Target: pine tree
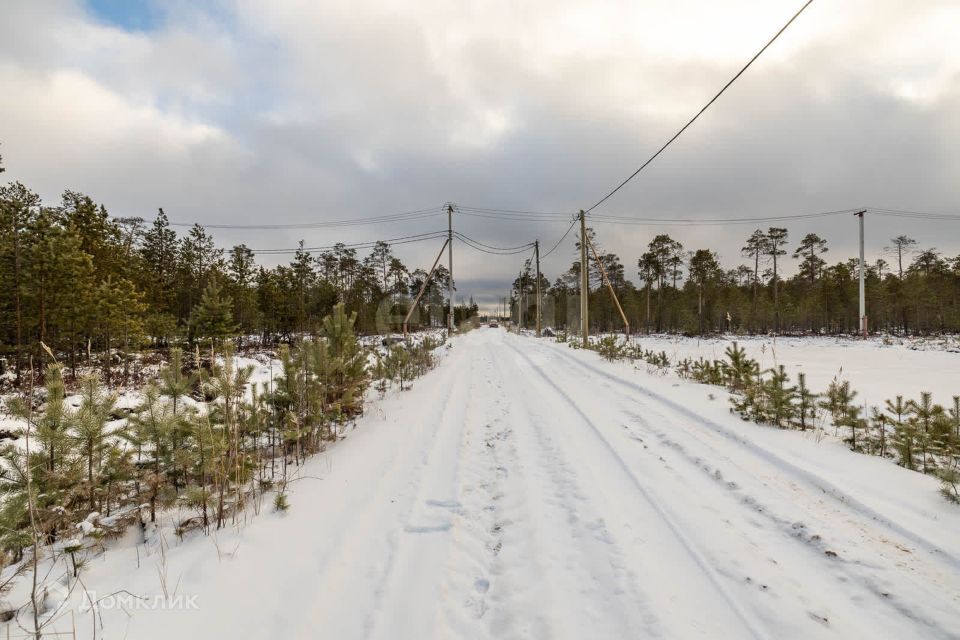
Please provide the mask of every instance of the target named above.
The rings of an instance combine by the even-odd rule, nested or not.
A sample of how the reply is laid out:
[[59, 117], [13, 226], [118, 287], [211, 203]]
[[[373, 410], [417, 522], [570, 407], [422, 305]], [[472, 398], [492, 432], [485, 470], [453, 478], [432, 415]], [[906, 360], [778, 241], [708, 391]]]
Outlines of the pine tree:
[[385, 364], [388, 376], [392, 379], [396, 379], [399, 384], [400, 390], [404, 391], [404, 381], [411, 379], [410, 370], [410, 355], [407, 349], [403, 345], [395, 344], [390, 347], [385, 360]]
[[[78, 501], [82, 480], [78, 473], [77, 459], [72, 450], [69, 430], [74, 422], [75, 413], [69, 410], [64, 400], [64, 387], [59, 365], [51, 364], [46, 373], [46, 400], [41, 412], [27, 404], [33, 400], [29, 395], [8, 401], [8, 408], [15, 417], [25, 420], [35, 439], [29, 462], [23, 449], [18, 445], [10, 445], [2, 450], [0, 464], [5, 471], [0, 474], [0, 495], [7, 496], [1, 501], [0, 519], [10, 531], [11, 548], [17, 548], [15, 541], [21, 536], [29, 537], [26, 531], [17, 534], [16, 529], [29, 527], [30, 522], [27, 510], [27, 469], [30, 469], [37, 522], [44, 538], [50, 542], [55, 541], [66, 520], [67, 512]], [[6, 539], [1, 533], [0, 539]]]
[[234, 317], [244, 333], [252, 333], [256, 331], [256, 325], [259, 319], [256, 301], [255, 287], [256, 281], [256, 270], [255, 257], [253, 251], [243, 244], [231, 248], [228, 268], [229, 286], [227, 290], [234, 302]]
[[180, 294], [181, 309], [191, 312], [201, 294], [215, 277], [226, 270], [222, 249], [217, 249], [212, 238], [201, 225], [195, 223], [188, 233], [180, 242], [178, 253], [177, 287]]
[[[46, 400], [44, 410], [41, 417], [37, 421], [37, 439], [41, 449], [47, 456], [46, 468], [52, 474], [56, 473], [57, 463], [69, 453], [69, 446], [67, 430], [68, 426], [69, 414], [65, 404], [65, 388], [62, 377], [60, 366], [54, 363], [48, 366], [46, 372]], [[26, 418], [22, 411], [19, 417]]]
[[222, 423], [229, 441], [226, 465], [223, 469], [219, 484], [218, 503], [218, 528], [222, 527], [225, 521], [226, 505], [225, 500], [227, 487], [232, 479], [235, 490], [235, 506], [238, 510], [242, 504], [242, 486], [245, 480], [246, 463], [243, 459], [240, 425], [245, 402], [245, 392], [250, 380], [254, 367], [250, 365], [241, 367], [235, 364], [233, 348], [228, 342], [224, 350], [222, 364], [216, 364], [207, 385], [208, 392], [217, 401], [213, 409], [217, 420]]
[[775, 317], [775, 330], [778, 334], [781, 330], [780, 313], [779, 292], [778, 257], [787, 253], [781, 247], [787, 243], [788, 230], [784, 228], [770, 227], [767, 232], [764, 248], [765, 254], [771, 257], [773, 266], [772, 284], [773, 286]]
[[[29, 513], [29, 499], [27, 475], [31, 469], [35, 469], [36, 465], [31, 464], [23, 450], [12, 444], [0, 446], [0, 462], [3, 466], [3, 471], [0, 475], [0, 520], [4, 525], [0, 530], [0, 541], [5, 551], [10, 551], [10, 562], [19, 562], [23, 556], [23, 551], [34, 542]], [[37, 496], [40, 492], [34, 487], [32, 495]]]
[[335, 306], [332, 314], [324, 318], [322, 333], [327, 345], [327, 362], [323, 363], [323, 379], [327, 393], [326, 408], [340, 419], [349, 418], [359, 413], [366, 380], [366, 357], [354, 333], [355, 313], [348, 316], [342, 303]]
[[764, 382], [764, 393], [766, 400], [766, 411], [768, 419], [776, 426], [783, 428], [789, 425], [795, 417], [797, 412], [796, 402], [797, 394], [797, 387], [789, 385], [789, 377], [782, 364], [777, 367], [769, 369], [770, 378]]
[[146, 448], [152, 459], [149, 466], [149, 470], [144, 476], [144, 481], [149, 490], [150, 518], [153, 523], [156, 519], [156, 508], [161, 486], [165, 483], [174, 449], [173, 434], [177, 426], [178, 419], [172, 410], [170, 404], [162, 399], [160, 387], [154, 383], [149, 383], [143, 391], [143, 401], [129, 418], [127, 428], [124, 432], [124, 436], [136, 449], [138, 463]]
[[[868, 426], [866, 419], [861, 416], [861, 408], [851, 402], [844, 411], [837, 425], [841, 427], [848, 427], [851, 431], [851, 447], [855, 452], [858, 448], [856, 437], [857, 430], [866, 430]], [[857, 394], [853, 392], [854, 397]]]
[[236, 333], [237, 327], [233, 320], [232, 301], [230, 297], [221, 294], [221, 289], [214, 278], [204, 290], [201, 300], [193, 309], [191, 313], [191, 328], [196, 339], [207, 339], [212, 347], [219, 344], [226, 338]]
[[797, 397], [797, 416], [799, 419], [799, 427], [803, 431], [814, 426], [814, 422], [816, 417], [817, 400], [818, 394], [811, 392], [806, 383], [806, 376], [803, 372], [798, 374]]
[[91, 299], [94, 279], [94, 268], [90, 256], [82, 250], [79, 236], [74, 231], [61, 227], [56, 210], [42, 209], [32, 221], [22, 249], [24, 291], [23, 296], [23, 307], [29, 318], [25, 324], [36, 339], [35, 345], [45, 341], [55, 347], [64, 346], [70, 350], [72, 368], [76, 365], [74, 355], [79, 335], [89, 327]]
[[182, 350], [178, 347], [170, 349], [170, 359], [168, 364], [160, 369], [159, 376], [159, 390], [162, 395], [169, 397], [172, 403], [172, 409], [174, 416], [179, 413], [181, 399], [189, 393], [196, 383], [195, 376], [183, 372], [184, 367]]
[[916, 447], [916, 430], [913, 424], [906, 420], [910, 410], [909, 403], [904, 401], [903, 396], [897, 395], [895, 401], [885, 400], [885, 410], [890, 417], [890, 421], [894, 429], [893, 443], [898, 455], [898, 464], [912, 470], [916, 469], [914, 454]]
[[128, 355], [131, 344], [138, 344], [143, 334], [142, 314], [146, 307], [142, 301], [142, 295], [129, 280], [123, 278], [115, 279], [109, 277], [96, 288], [94, 293], [97, 325], [103, 337], [104, 353], [104, 374], [107, 384], [111, 384], [111, 346], [115, 340], [123, 346], [124, 380], [128, 378]]
[[747, 257], [753, 258], [752, 297], [752, 317], [754, 323], [756, 323], [757, 317], [758, 286], [759, 284], [759, 264], [760, 258], [764, 253], [767, 242], [766, 236], [762, 230], [756, 229], [748, 239], [746, 245], [741, 249], [741, 253]]
[[857, 450], [856, 433], [858, 429], [862, 430], [867, 428], [866, 420], [861, 415], [861, 408], [853, 402], [858, 393], [851, 389], [849, 381], [840, 382], [835, 378], [829, 386], [826, 395], [825, 400], [821, 402], [820, 406], [829, 411], [837, 428], [848, 427], [851, 431], [851, 445], [853, 449]]
[[116, 396], [104, 392], [98, 379], [94, 376], [87, 376], [81, 382], [81, 405], [73, 421], [71, 434], [77, 448], [86, 465], [86, 482], [90, 510], [97, 510], [97, 494], [100, 484], [100, 465], [109, 443], [109, 439], [112, 434], [108, 429], [108, 423], [116, 401]]
[[946, 463], [945, 467], [937, 471], [941, 481], [941, 485], [940, 492], [946, 499], [955, 504], [960, 503], [960, 459], [954, 457]]
[[212, 495], [210, 485], [224, 475], [221, 461], [228, 448], [228, 440], [221, 426], [212, 420], [208, 412], [189, 411], [181, 418], [185, 420], [187, 440], [191, 445], [183, 450], [184, 455], [178, 458], [176, 462], [189, 471], [184, 500], [189, 506], [197, 510], [201, 518], [204, 531], [209, 529], [209, 511], [212, 505]]
[[757, 362], [746, 355], [746, 350], [739, 346], [737, 342], [734, 342], [724, 350], [728, 361], [725, 366], [725, 373], [727, 388], [734, 393], [742, 392], [749, 385], [754, 383], [759, 371], [759, 366]]
[[951, 434], [950, 439], [952, 444], [952, 448], [955, 453], [960, 452], [960, 396], [952, 396], [953, 405], [948, 409], [949, 427]]
[[5, 327], [9, 343], [14, 345], [14, 364], [17, 381], [19, 384], [23, 363], [23, 349], [26, 338], [24, 328], [23, 294], [25, 290], [23, 253], [25, 244], [25, 236], [29, 236], [29, 232], [40, 205], [40, 197], [18, 181], [0, 188], [0, 228], [4, 229], [0, 236], [0, 257], [4, 269], [0, 273], [3, 277], [2, 290], [8, 295], [0, 296], [0, 304], [9, 301], [9, 306], [0, 317], [14, 325]]
[[703, 334], [704, 330], [703, 316], [704, 308], [705, 290], [709, 284], [719, 277], [721, 270], [716, 253], [706, 249], [699, 249], [690, 256], [689, 271], [690, 280], [697, 288], [698, 333]]
[[815, 290], [818, 277], [826, 263], [820, 256], [828, 251], [826, 240], [814, 233], [808, 233], [802, 240], [793, 254], [793, 258], [801, 259], [800, 270], [803, 275], [808, 281], [809, 286], [807, 290], [809, 301], [809, 307], [811, 311], [809, 319], [809, 327], [812, 331], [815, 326], [814, 310], [820, 305], [816, 302], [817, 296]]
[[937, 427], [944, 414], [943, 406], [933, 403], [931, 393], [922, 391], [919, 401], [913, 400], [908, 401], [907, 408], [910, 415], [909, 421], [914, 426], [922, 460], [922, 470], [925, 474], [928, 470], [929, 455], [934, 444], [937, 433]]
[[887, 417], [881, 410], [874, 406], [871, 410], [870, 419], [872, 423], [877, 429], [878, 434], [877, 443], [879, 447], [879, 455], [883, 458], [886, 454], [886, 432], [889, 419]]

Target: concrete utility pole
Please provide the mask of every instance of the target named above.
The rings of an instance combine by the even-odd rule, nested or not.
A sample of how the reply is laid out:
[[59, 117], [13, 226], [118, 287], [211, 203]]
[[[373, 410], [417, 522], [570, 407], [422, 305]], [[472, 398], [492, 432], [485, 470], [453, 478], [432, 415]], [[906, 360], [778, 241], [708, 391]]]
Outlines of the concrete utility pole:
[[536, 271], [536, 336], [541, 338], [541, 296], [540, 273], [539, 240], [535, 240], [535, 247]]
[[454, 329], [454, 309], [453, 286], [453, 269], [452, 246], [452, 215], [453, 211], [452, 204], [448, 203], [448, 240], [447, 244], [448, 252], [448, 269], [449, 273], [448, 292], [449, 303], [448, 326], [448, 331], [453, 333]]
[[581, 258], [580, 262], [581, 274], [580, 300], [581, 306], [581, 334], [584, 347], [588, 344], [589, 336], [588, 304], [589, 290], [588, 265], [586, 235], [585, 214], [583, 210], [580, 210], [581, 248]]
[[864, 215], [867, 211], [863, 210], [855, 214], [859, 219], [859, 306], [860, 330], [863, 338], [866, 339], [868, 332], [868, 320], [866, 312], [865, 297], [865, 270], [864, 247]]

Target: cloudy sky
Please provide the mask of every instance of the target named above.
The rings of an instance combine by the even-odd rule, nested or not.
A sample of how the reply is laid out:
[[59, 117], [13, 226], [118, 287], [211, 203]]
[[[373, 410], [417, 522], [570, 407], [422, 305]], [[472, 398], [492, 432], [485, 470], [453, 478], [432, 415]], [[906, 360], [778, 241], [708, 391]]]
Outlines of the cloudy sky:
[[[571, 212], [595, 203], [665, 141], [799, 8], [800, 0], [627, 0], [621, 1], [507, 0], [238, 0], [127, 2], [120, 0], [0, 0], [0, 148], [8, 179], [24, 181], [52, 204], [64, 188], [85, 191], [116, 215], [152, 217], [161, 205], [173, 221], [213, 224], [301, 223], [375, 216], [455, 203], [476, 207]], [[796, 23], [676, 144], [597, 212], [632, 217], [708, 218], [798, 214], [866, 206], [960, 214], [960, 4], [953, 0], [816, 0]], [[603, 247], [618, 252], [634, 277], [638, 255], [654, 233], [669, 232], [690, 248], [711, 247], [732, 267], [750, 226], [597, 226]], [[220, 244], [275, 248], [399, 237], [445, 227], [442, 216], [398, 223], [300, 231], [215, 231]], [[455, 253], [459, 294], [484, 300], [506, 290], [520, 259], [479, 254], [458, 243]], [[868, 257], [879, 257], [891, 234], [907, 233], [951, 256], [960, 252], [960, 223], [874, 217], [868, 220]], [[536, 223], [462, 216], [454, 222], [459, 230], [490, 245], [516, 245], [536, 238], [551, 247], [568, 226], [562, 219]], [[856, 227], [852, 216], [839, 216], [788, 224], [793, 239], [814, 230], [830, 240], [832, 260], [855, 252]], [[435, 241], [396, 248], [411, 267], [428, 265], [438, 247]], [[568, 265], [574, 250], [569, 240], [543, 264], [551, 280]]]

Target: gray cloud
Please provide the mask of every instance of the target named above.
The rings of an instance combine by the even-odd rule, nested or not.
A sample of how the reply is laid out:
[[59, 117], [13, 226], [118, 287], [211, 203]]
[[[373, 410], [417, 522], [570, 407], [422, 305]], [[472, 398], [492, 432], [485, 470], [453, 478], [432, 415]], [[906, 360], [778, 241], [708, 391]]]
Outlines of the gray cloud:
[[[302, 222], [381, 214], [455, 202], [478, 206], [571, 211], [594, 203], [672, 134], [794, 9], [795, 2], [729, 2], [586, 3], [564, 2], [456, 4], [429, 1], [412, 8], [386, 3], [247, 2], [209, 5], [175, 4], [156, 31], [130, 33], [95, 21], [80, 4], [64, 0], [7, 6], [0, 24], [0, 88], [0, 132], [8, 178], [26, 181], [51, 202], [64, 187], [85, 190], [118, 215], [150, 215], [161, 205], [173, 219], [206, 223]], [[859, 0], [841, 6], [816, 3], [758, 64], [659, 160], [601, 209], [608, 214], [686, 218], [791, 214], [869, 205], [959, 213], [957, 144], [960, 130], [960, 50], [949, 30], [959, 11], [946, 0], [910, 3]], [[654, 233], [669, 232], [689, 246], [711, 246], [732, 266], [750, 227], [597, 226], [604, 246], [619, 253], [632, 276], [637, 256]], [[254, 247], [293, 246], [302, 234], [308, 245], [400, 236], [444, 226], [440, 218], [412, 223], [303, 232], [216, 232], [223, 245], [244, 241]], [[456, 254], [461, 295], [500, 295], [519, 266], [520, 259], [478, 254], [460, 245]], [[952, 255], [960, 251], [956, 223], [922, 223], [875, 217], [868, 226], [869, 254], [877, 257], [890, 235], [905, 232]], [[511, 245], [535, 238], [551, 246], [567, 226], [463, 217], [456, 226], [481, 241]], [[795, 239], [811, 230], [828, 237], [833, 260], [853, 254], [854, 220], [843, 217], [788, 224]], [[432, 260], [433, 246], [409, 245], [397, 249], [413, 267]], [[544, 263], [551, 280], [567, 266], [573, 250], [564, 248]]]

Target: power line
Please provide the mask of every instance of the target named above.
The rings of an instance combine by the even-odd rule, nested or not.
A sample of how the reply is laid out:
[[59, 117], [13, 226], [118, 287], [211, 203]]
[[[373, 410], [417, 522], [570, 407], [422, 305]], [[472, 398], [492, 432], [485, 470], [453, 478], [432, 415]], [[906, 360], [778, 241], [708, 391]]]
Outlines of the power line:
[[566, 223], [569, 217], [545, 218], [529, 217], [517, 215], [505, 216], [464, 211], [460, 215], [473, 217], [483, 219], [488, 219], [511, 223], [516, 222], [551, 223]]
[[532, 247], [534, 243], [528, 243], [524, 245], [509, 248], [493, 247], [478, 242], [458, 232], [454, 232], [454, 235], [462, 241], [468, 246], [478, 251], [493, 255], [512, 255], [526, 252]]
[[446, 237], [447, 231], [443, 230], [409, 236], [347, 244], [348, 243], [339, 243], [334, 245], [297, 248], [269, 249], [258, 249], [250, 250], [257, 255], [273, 255], [294, 254], [300, 251], [307, 253], [312, 253], [340, 248], [355, 249], [374, 248], [379, 242], [383, 242], [390, 246], [407, 244]]
[[930, 212], [921, 212], [869, 207], [867, 211], [877, 215], [902, 218], [941, 221], [960, 221], [960, 216], [952, 214], [942, 214]]
[[454, 230], [454, 235], [464, 240], [466, 240], [482, 246], [489, 249], [494, 250], [510, 251], [512, 250], [525, 249], [533, 245], [533, 242], [531, 242], [511, 247], [499, 247], [488, 245], [469, 237], [462, 233]]
[[[307, 229], [362, 225], [371, 224], [381, 224], [421, 219], [441, 215], [446, 209], [439, 207], [430, 208], [363, 218], [308, 223], [288, 224], [251, 225], [233, 224], [206, 224], [201, 226], [212, 229], [262, 230], [287, 229]], [[190, 227], [200, 223], [170, 222], [169, 226], [180, 227]]]
[[791, 214], [779, 216], [742, 217], [734, 218], [637, 218], [596, 214], [590, 217], [591, 222], [607, 224], [642, 225], [656, 226], [661, 225], [690, 226], [715, 226], [798, 220], [844, 215], [862, 210], [862, 208], [857, 208], [802, 214]]
[[[394, 238], [379, 240], [367, 241], [363, 241], [355, 243], [338, 243], [334, 245], [326, 246], [319, 246], [303, 247], [302, 250], [320, 250], [339, 246], [350, 247], [372, 244], [379, 242], [384, 242], [388, 244], [398, 241], [429, 236], [444, 232], [442, 229], [433, 231]], [[282, 248], [278, 249], [253, 249], [253, 251], [264, 253], [276, 251], [293, 251], [300, 250], [299, 246], [297, 249]]]
[[736, 75], [731, 78], [709, 102], [705, 105], [674, 135], [634, 172], [611, 191], [592, 206], [585, 213], [589, 213], [612, 196], [635, 177], [652, 162], [689, 127], [745, 72], [779, 37], [799, 16], [814, 0], [808, 0], [787, 22], [740, 70]]
[[502, 214], [509, 214], [550, 217], [561, 216], [566, 217], [575, 214], [572, 212], [547, 212], [526, 210], [508, 209], [502, 209], [475, 207], [464, 205], [457, 205], [456, 209], [460, 211], [468, 211], [481, 213]]
[[577, 223], [578, 219], [574, 219], [566, 231], [563, 235], [553, 246], [550, 250], [541, 256], [541, 261], [550, 255], [557, 249]]

